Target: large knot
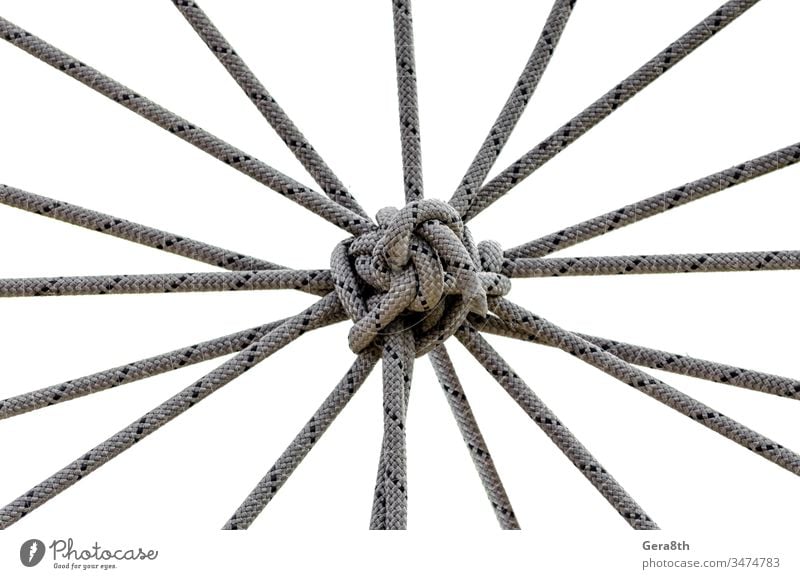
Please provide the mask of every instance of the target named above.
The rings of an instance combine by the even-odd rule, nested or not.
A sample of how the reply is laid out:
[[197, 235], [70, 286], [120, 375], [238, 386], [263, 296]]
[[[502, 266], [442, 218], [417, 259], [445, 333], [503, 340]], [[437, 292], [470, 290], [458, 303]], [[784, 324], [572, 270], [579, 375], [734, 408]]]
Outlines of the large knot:
[[378, 228], [338, 244], [330, 259], [338, 297], [354, 323], [349, 336], [350, 348], [358, 353], [369, 345], [380, 335], [393, 331], [412, 330], [416, 340], [417, 355], [422, 355], [452, 335], [464, 321], [470, 312], [485, 316], [487, 312], [487, 296], [505, 295], [510, 289], [510, 280], [499, 273], [503, 254], [495, 242], [483, 242], [476, 246], [456, 210], [448, 204], [439, 200], [427, 199], [410, 203], [402, 209], [384, 208], [377, 213]]

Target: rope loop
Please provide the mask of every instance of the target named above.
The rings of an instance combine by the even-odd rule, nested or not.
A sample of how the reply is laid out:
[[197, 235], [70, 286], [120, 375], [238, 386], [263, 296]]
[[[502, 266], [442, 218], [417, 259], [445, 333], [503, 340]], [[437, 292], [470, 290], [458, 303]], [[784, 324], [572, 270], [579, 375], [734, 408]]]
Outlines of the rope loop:
[[365, 233], [340, 242], [332, 253], [331, 264], [337, 295], [354, 323], [349, 336], [349, 346], [357, 354], [373, 343], [378, 336], [387, 334], [387, 327], [397, 319], [403, 323], [392, 328], [412, 329], [416, 340], [417, 356], [423, 355], [452, 335], [471, 312], [485, 317], [487, 311], [487, 296], [503, 296], [510, 290], [510, 280], [500, 273], [502, 251], [496, 242], [482, 242], [475, 246], [457, 211], [450, 204], [434, 199], [424, 199], [411, 202], [401, 209], [389, 207], [381, 209], [377, 215], [378, 226]]

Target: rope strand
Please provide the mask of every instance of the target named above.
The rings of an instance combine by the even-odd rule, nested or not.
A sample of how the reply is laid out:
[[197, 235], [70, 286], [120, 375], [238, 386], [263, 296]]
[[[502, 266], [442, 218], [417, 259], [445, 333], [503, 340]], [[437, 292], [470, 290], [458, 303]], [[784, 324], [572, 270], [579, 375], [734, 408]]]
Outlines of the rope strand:
[[[665, 371], [779, 396], [800, 400], [800, 381], [789, 378], [697, 358], [684, 354], [679, 354], [631, 344], [615, 340], [574, 332], [577, 337], [592, 343], [629, 364]], [[494, 316], [488, 316], [480, 322], [480, 331], [550, 346], [535, 334], [525, 331], [521, 326], [506, 322]]]
[[[542, 142], [520, 158], [489, 182], [481, 189], [463, 218], [467, 222], [500, 198], [588, 131], [610, 115], [616, 110], [750, 8], [760, 0], [730, 0], [621, 82]], [[455, 204], [463, 204], [462, 195], [450, 201]]]
[[223, 356], [240, 351], [286, 321], [285, 319], [211, 340], [191, 345], [175, 350], [44, 388], [8, 398], [0, 402], [0, 420], [95, 393]]
[[504, 253], [509, 259], [542, 257], [640, 221], [724, 190], [800, 162], [800, 142], [694, 181], [593, 218], [509, 250]]
[[226, 530], [238, 530], [247, 529], [263, 511], [341, 412], [362, 385], [377, 363], [381, 353], [375, 348], [369, 348], [359, 355], [346, 374], [299, 433], [222, 528]]
[[365, 212], [342, 183], [243, 60], [194, 0], [172, 0], [175, 6], [268, 122], [291, 151], [326, 194], [337, 203], [359, 215], [367, 221], [371, 221]]
[[343, 310], [335, 295], [331, 293], [300, 314], [291, 318], [249, 346], [241, 352], [208, 374], [143, 416], [138, 420], [100, 444], [0, 510], [0, 529], [4, 529], [99, 468], [135, 444], [254, 366], [304, 333], [323, 324], [329, 316], [335, 316]]
[[[415, 353], [414, 337], [408, 329], [387, 335], [384, 341], [382, 353], [384, 433], [378, 471], [370, 528], [374, 530], [404, 530], [407, 524], [407, 492], [405, 420], [409, 390], [411, 384]], [[391, 328], [397, 328], [400, 322], [395, 322]]]
[[512, 278], [648, 274], [723, 272], [734, 272], [800, 269], [800, 251], [766, 251], [754, 252], [646, 255], [573, 257], [567, 258], [521, 258], [504, 260], [503, 273]]
[[178, 273], [172, 274], [141, 274], [36, 278], [18, 278], [0, 279], [0, 298], [18, 297], [63, 296], [205, 292], [270, 290], [289, 289], [307, 291], [311, 293], [326, 293], [333, 290], [333, 280], [329, 270], [259, 270], [255, 271]]
[[456, 334], [457, 338], [543, 431], [624, 519], [634, 529], [659, 529], [651, 519], [626, 491], [538, 397], [535, 393], [512, 369], [471, 324], [467, 323], [462, 326]]
[[790, 450], [644, 372], [597, 346], [502, 298], [490, 298], [491, 310], [502, 319], [512, 322], [535, 334], [542, 340], [568, 353], [631, 386], [741, 446], [795, 474], [800, 476], [800, 455]]
[[555, 0], [536, 44], [508, 99], [450, 201], [462, 217], [468, 213], [488, 174], [512, 133], [534, 93], [549, 63], [569, 19], [576, 0]]
[[230, 270], [254, 270], [287, 269], [283, 266], [195, 240], [65, 202], [35, 194], [5, 185], [0, 185], [0, 203], [8, 206], [91, 230], [201, 262]]
[[358, 234], [369, 230], [373, 226], [369, 221], [305, 186], [261, 161], [251, 156], [144, 97], [118, 82], [42, 40], [0, 16], [0, 36], [15, 46], [73, 78], [227, 164], [262, 184], [297, 203], [352, 234]]
[[472, 410], [452, 362], [444, 345], [440, 345], [432, 350], [428, 355], [472, 460], [499, 524], [503, 530], [518, 530], [520, 527], [509, 498]]
[[406, 203], [422, 199], [424, 195], [419, 114], [413, 28], [411, 8], [411, 0], [391, 0], [393, 8], [397, 91], [398, 95], [400, 134]]

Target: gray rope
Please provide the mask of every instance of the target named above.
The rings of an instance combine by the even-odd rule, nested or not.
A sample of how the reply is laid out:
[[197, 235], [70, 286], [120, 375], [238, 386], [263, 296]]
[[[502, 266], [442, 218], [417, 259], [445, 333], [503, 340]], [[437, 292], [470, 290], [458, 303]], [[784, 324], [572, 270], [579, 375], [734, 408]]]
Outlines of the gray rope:
[[488, 174], [517, 124], [538, 85], [559, 41], [577, 0], [555, 0], [538, 40], [522, 72], [504, 106], [453, 196], [450, 202], [462, 216], [466, 215]]
[[[497, 271], [484, 271], [472, 256], [477, 255], [480, 261], [480, 248], [471, 247], [471, 239], [454, 209], [444, 202], [432, 199], [412, 201], [402, 209], [384, 208], [378, 214], [379, 230], [339, 243], [331, 256], [331, 267], [337, 293], [354, 324], [350, 331], [349, 342], [351, 349], [357, 353], [371, 344], [399, 316], [412, 315], [417, 317], [411, 324], [417, 343], [417, 356], [422, 355], [449, 337], [470, 312], [485, 314], [487, 295], [503, 295], [510, 290], [510, 282]], [[485, 253], [497, 250], [492, 262], [502, 260], [502, 252], [490, 244], [480, 245]]]
[[150, 227], [109, 215], [5, 185], [0, 185], [0, 203], [12, 207], [136, 243], [211, 265], [231, 270], [251, 270], [284, 269], [283, 266], [211, 245], [182, 236]]
[[271, 167], [162, 107], [10, 22], [0, 16], [0, 36], [12, 44], [152, 122], [302, 206], [354, 235], [367, 231], [373, 226], [369, 221]]
[[473, 203], [463, 198], [467, 193], [461, 193], [450, 200], [456, 206], [470, 206], [468, 211], [462, 218], [467, 222], [500, 198], [515, 186], [620, 107], [634, 96], [758, 2], [760, 0], [730, 0], [617, 85], [490, 181], [475, 195]]
[[172, 0], [174, 4], [207, 46], [249, 98], [303, 166], [327, 195], [339, 204], [356, 213], [367, 221], [371, 220], [350, 193], [254, 74], [213, 23], [193, 0]]
[[622, 342], [578, 334], [581, 338], [591, 341], [603, 349], [629, 363], [699, 378], [723, 384], [728, 384], [747, 389], [789, 398], [800, 399], [800, 381], [785, 377], [709, 361], [692, 357], [633, 345]]
[[631, 386], [719, 434], [795, 474], [800, 475], [800, 455], [790, 450], [642, 371], [599, 347], [502, 298], [490, 298], [491, 308], [501, 319], [517, 324], [540, 339], [574, 356]]
[[291, 318], [247, 347], [241, 352], [205, 376], [143, 416], [138, 420], [100, 444], [0, 510], [0, 529], [4, 529], [99, 468], [135, 444], [254, 366], [304, 333], [324, 324], [329, 316], [335, 317], [340, 311], [340, 306], [335, 294], [331, 293], [300, 314]]
[[384, 431], [370, 525], [372, 530], [404, 530], [407, 525], [407, 491], [405, 419], [416, 350], [413, 336], [409, 330], [404, 331], [397, 321], [390, 329], [402, 330], [385, 336], [382, 353]]
[[418, 106], [418, 98], [411, 4], [411, 0], [391, 0], [393, 7], [396, 71], [399, 110], [400, 134], [406, 203], [424, 198], [420, 129]]
[[457, 338], [555, 444], [559, 449], [628, 523], [635, 529], [658, 529], [652, 520], [625, 490], [540, 399], [535, 393], [512, 369], [471, 324], [467, 323], [455, 334]]
[[529, 258], [509, 259], [504, 262], [503, 273], [512, 278], [646, 274], [755, 271], [772, 270], [791, 270], [800, 269], [800, 251], [766, 251], [757, 252], [644, 255], [572, 257], [568, 258]]
[[[627, 363], [740, 387], [746, 389], [788, 398], [800, 399], [800, 381], [785, 377], [692, 357], [684, 354], [679, 354], [640, 346], [600, 337], [574, 332], [575, 335], [597, 346]], [[541, 344], [545, 343], [535, 334], [527, 332], [518, 325], [509, 324], [494, 316], [487, 316], [480, 323], [479, 327], [481, 331]]]
[[[98, 392], [213, 359], [240, 351], [286, 321], [285, 319], [175, 350], [44, 388], [5, 399], [0, 402], [0, 420]], [[344, 318], [334, 318], [330, 321], [340, 321]]]
[[225, 272], [196, 272], [190, 273], [115, 275], [38, 278], [20, 278], [0, 279], [0, 298], [16, 297], [98, 295], [238, 291], [292, 289], [320, 293], [325, 293], [333, 290], [333, 280], [328, 270], [292, 270], [269, 270]]
[[[798, 475], [800, 456], [728, 418], [626, 363], [635, 363], [800, 399], [800, 382], [601, 338], [570, 333], [500, 298], [511, 290], [508, 276], [583, 275], [693, 271], [735, 271], [797, 268], [799, 252], [777, 252], [536, 259], [568, 246], [799, 161], [800, 143], [505, 252], [494, 242], [475, 243], [464, 224], [618, 108], [759, 0], [731, 0], [479, 190], [536, 88], [568, 20], [576, 0], [556, 0], [521, 77], [449, 204], [423, 198], [419, 120], [410, 0], [393, 0], [398, 97], [407, 207], [382, 209], [375, 225], [210, 20], [192, 0], [172, 1], [326, 194], [327, 198], [201, 129], [0, 17], [0, 37], [353, 234], [336, 247], [331, 257], [331, 270], [289, 270], [265, 261], [9, 187], [0, 186], [0, 202], [227, 269], [233, 272], [44, 278], [0, 280], [0, 296], [60, 295], [295, 288], [326, 296], [297, 316], [0, 401], [1, 419], [234, 352], [230, 360], [0, 510], [0, 529], [7, 527], [307, 331], [351, 317], [350, 347], [360, 354], [350, 370], [224, 527], [245, 529], [257, 517], [382, 358], [384, 430], [370, 526], [376, 529], [405, 529], [408, 520], [405, 427], [414, 358], [428, 353], [501, 526], [517, 529], [513, 510], [443, 343], [454, 334], [633, 528], [657, 529], [651, 519], [466, 320], [483, 317], [484, 329], [561, 348]], [[487, 315], [489, 307], [502, 318]]]
[[504, 254], [512, 259], [544, 256], [557, 251], [662, 213], [772, 172], [800, 162], [800, 142], [721, 171], [593, 218], [509, 250]]
[[299, 433], [253, 490], [224, 525], [224, 530], [236, 530], [247, 529], [262, 512], [336, 418], [362, 385], [378, 361], [381, 353], [375, 348], [369, 348], [358, 357], [346, 374]]
[[500, 526], [503, 530], [516, 530], [520, 528], [510, 501], [472, 410], [455, 369], [444, 345], [440, 345], [432, 350], [428, 355], [459, 429]]

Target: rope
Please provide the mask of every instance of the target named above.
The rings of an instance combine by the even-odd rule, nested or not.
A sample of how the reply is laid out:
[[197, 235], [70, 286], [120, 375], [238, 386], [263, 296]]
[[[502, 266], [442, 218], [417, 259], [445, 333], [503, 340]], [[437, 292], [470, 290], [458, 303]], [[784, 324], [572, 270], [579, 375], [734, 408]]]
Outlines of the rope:
[[392, 0], [394, 25], [396, 71], [403, 170], [404, 174], [405, 197], [407, 203], [422, 199], [424, 195], [418, 101], [411, 4], [411, 0]]
[[100, 444], [0, 510], [0, 529], [4, 529], [99, 468], [135, 444], [254, 366], [304, 333], [325, 324], [327, 317], [338, 315], [339, 307], [335, 294], [330, 294], [300, 314], [291, 318], [247, 347], [241, 352], [208, 374], [143, 416], [138, 420]]
[[350, 317], [350, 348], [359, 355], [349, 371], [226, 524], [225, 529], [247, 528], [255, 520], [362, 384], [378, 360], [382, 359], [384, 429], [370, 527], [374, 529], [405, 529], [407, 524], [406, 419], [415, 357], [428, 354], [502, 529], [519, 528], [509, 499], [443, 343], [454, 334], [614, 508], [636, 529], [657, 529], [654, 522], [495, 351], [468, 320], [477, 320], [483, 330], [560, 348], [798, 475], [800, 456], [630, 365], [638, 364], [799, 399], [800, 381], [567, 331], [501, 298], [511, 290], [510, 277], [796, 269], [800, 252], [792, 251], [539, 259], [545, 255], [800, 161], [799, 143], [507, 251], [493, 241], [474, 242], [466, 223], [759, 1], [731, 0], [480, 189], [537, 87], [570, 16], [576, 0], [556, 0], [519, 80], [449, 203], [423, 198], [419, 119], [410, 0], [393, 0], [397, 81], [406, 207], [382, 209], [373, 222], [218, 30], [193, 0], [173, 0], [174, 4], [327, 195], [323, 196], [174, 114], [0, 17], [0, 37], [351, 233], [331, 253], [331, 270], [294, 270], [225, 249], [6, 186], [0, 186], [1, 203], [230, 270], [226, 272], [14, 279], [0, 280], [0, 297], [16, 296], [275, 289], [298, 289], [326, 296], [296, 316], [114, 368], [0, 401], [0, 420], [223, 355], [237, 353], [220, 366], [0, 510], [0, 529], [6, 528], [306, 332]]
[[432, 350], [428, 355], [459, 429], [500, 526], [503, 530], [516, 530], [520, 528], [503, 484], [471, 408], [455, 369], [444, 345], [440, 345]]
[[[281, 320], [175, 350], [44, 388], [5, 399], [0, 402], [0, 420], [98, 392], [213, 359], [240, 351], [286, 321]], [[334, 317], [332, 321], [342, 321]]]
[[502, 319], [517, 324], [540, 339], [574, 356], [631, 386], [719, 434], [795, 474], [800, 476], [800, 456], [790, 450], [640, 370], [593, 344], [502, 298], [492, 298], [492, 311]]
[[522, 258], [505, 261], [503, 273], [509, 277], [516, 278], [603, 275], [684, 273], [717, 272], [735, 272], [769, 270], [789, 270], [800, 269], [800, 251], [768, 251], [756, 252], [647, 255], [573, 257], [544, 259], [538, 258]]
[[[449, 337], [471, 312], [486, 314], [487, 295], [503, 295], [511, 289], [508, 279], [495, 271], [485, 271], [480, 262], [481, 256], [492, 254], [492, 263], [499, 263], [503, 258], [498, 246], [483, 242], [474, 248], [457, 213], [451, 206], [438, 200], [426, 199], [412, 202], [402, 209], [384, 208], [378, 214], [379, 230], [340, 243], [331, 255], [331, 267], [337, 294], [354, 323], [349, 336], [350, 347], [356, 354], [371, 344], [393, 321], [403, 317], [414, 332], [417, 343], [417, 355], [422, 355]], [[473, 255], [477, 255], [480, 263], [475, 263]]]
[[284, 269], [283, 266], [188, 238], [71, 204], [4, 185], [0, 185], [0, 203], [12, 207], [122, 239], [211, 265], [231, 270], [251, 270]]
[[719, 172], [593, 218], [509, 250], [505, 254], [507, 258], [541, 257], [560, 250], [667, 211], [783, 168], [800, 162], [800, 142]]
[[730, 0], [609, 91], [542, 142], [520, 158], [490, 181], [474, 197], [472, 202], [464, 198], [465, 192], [453, 197], [450, 202], [456, 206], [469, 206], [469, 211], [462, 217], [467, 222], [511, 190], [515, 186], [611, 114], [616, 110], [750, 8], [760, 0]]
[[456, 337], [542, 430], [625, 520], [631, 526], [636, 529], [657, 529], [658, 527], [612, 476], [525, 383], [480, 334], [473, 326], [467, 323], [456, 333]]
[[363, 233], [371, 228], [369, 221], [251, 156], [142, 96], [123, 85], [10, 22], [0, 17], [0, 37], [42, 61], [59, 70], [191, 144], [222, 161], [253, 179], [353, 234]]
[[358, 357], [346, 374], [299, 433], [253, 490], [237, 509], [222, 528], [226, 530], [236, 530], [247, 529], [262, 512], [333, 422], [362, 385], [376, 364], [381, 353], [373, 347], [358, 355]]
[[40, 278], [22, 278], [0, 279], [0, 298], [46, 296], [131, 294], [237, 291], [291, 289], [320, 293], [333, 290], [333, 282], [329, 270], [270, 270], [225, 272], [205, 272], [162, 274], [113, 275]]
[[327, 195], [340, 205], [356, 213], [367, 221], [371, 220], [358, 203], [271, 95], [200, 7], [193, 0], [172, 0], [176, 7], [211, 51], [241, 88], [303, 166]]
[[[575, 332], [575, 335], [597, 346], [627, 363], [707, 380], [783, 397], [800, 399], [800, 381], [785, 377], [683, 355]], [[518, 325], [507, 323], [493, 315], [481, 320], [480, 331], [541, 344], [550, 345], [541, 341], [537, 335], [527, 332]]]
[[555, 0], [550, 13], [534, 48], [523, 70], [503, 108], [459, 185], [450, 202], [462, 216], [467, 214], [488, 174], [517, 124], [535, 91], [560, 39], [577, 0]]
[[415, 356], [414, 338], [410, 331], [401, 329], [399, 321], [392, 326], [400, 330], [385, 337], [382, 351], [384, 432], [375, 489], [370, 529], [377, 530], [404, 530], [407, 525], [407, 491], [405, 419]]

